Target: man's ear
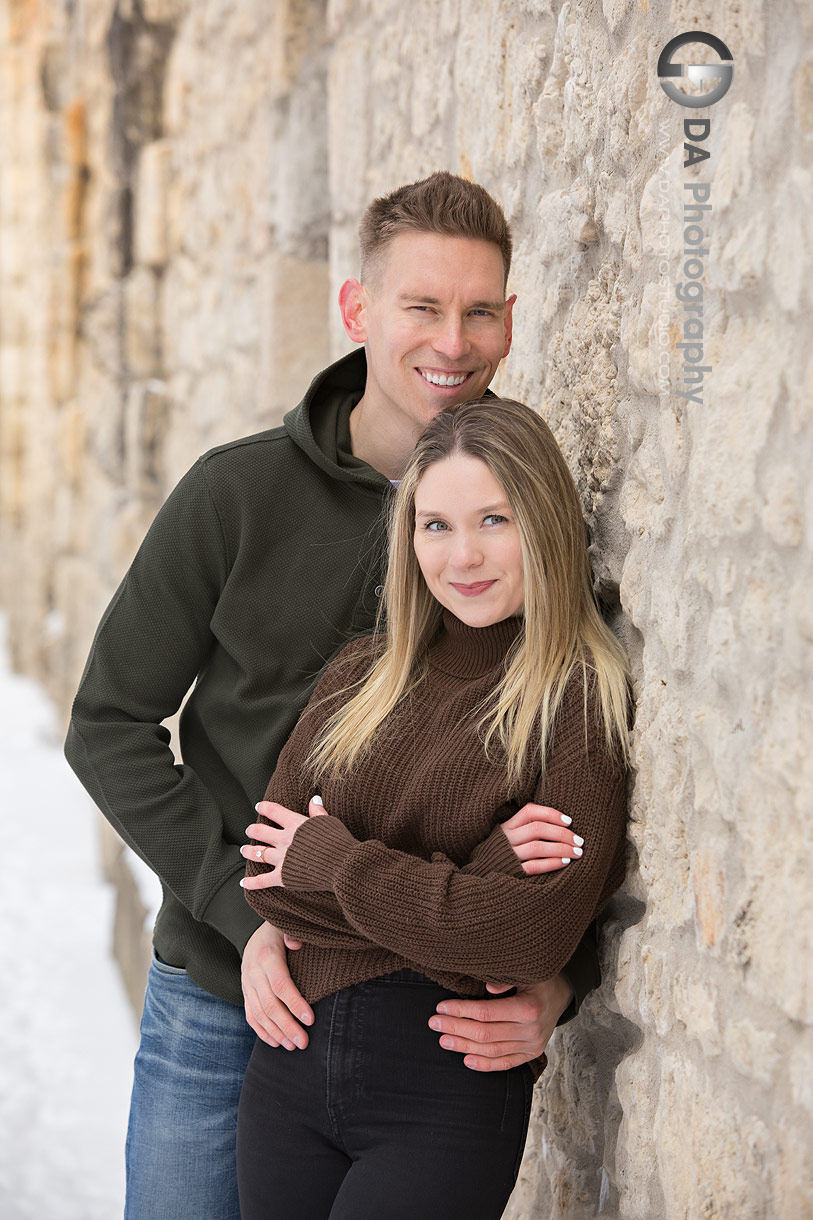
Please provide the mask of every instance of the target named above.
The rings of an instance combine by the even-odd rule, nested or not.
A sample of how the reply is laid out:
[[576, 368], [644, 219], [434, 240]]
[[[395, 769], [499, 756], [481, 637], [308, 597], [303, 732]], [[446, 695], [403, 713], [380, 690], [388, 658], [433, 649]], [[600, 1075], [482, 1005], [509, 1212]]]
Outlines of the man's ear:
[[362, 284], [356, 279], [348, 279], [342, 284], [339, 294], [339, 303], [343, 324], [348, 335], [355, 343], [364, 343], [367, 338], [365, 326], [366, 298], [366, 291]]
[[505, 347], [502, 355], [502, 359], [506, 357], [510, 351], [513, 331], [513, 307], [517, 298], [516, 294], [512, 294], [506, 302], [504, 315], [505, 337]]

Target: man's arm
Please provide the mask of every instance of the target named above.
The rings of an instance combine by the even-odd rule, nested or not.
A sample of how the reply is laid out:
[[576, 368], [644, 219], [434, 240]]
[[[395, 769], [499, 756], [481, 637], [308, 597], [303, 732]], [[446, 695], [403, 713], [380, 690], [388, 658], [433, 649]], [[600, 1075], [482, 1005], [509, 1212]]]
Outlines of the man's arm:
[[175, 489], [157, 516], [98, 627], [75, 701], [65, 751], [69, 762], [107, 819], [196, 919], [210, 923], [240, 951], [261, 922], [241, 899], [237, 879], [243, 867], [238, 844], [226, 841], [222, 814], [212, 794], [190, 766], [176, 764], [169, 745], [170, 735], [160, 722], [175, 712], [209, 656], [214, 641], [210, 624], [230, 567], [225, 542], [202, 462], [198, 462]]

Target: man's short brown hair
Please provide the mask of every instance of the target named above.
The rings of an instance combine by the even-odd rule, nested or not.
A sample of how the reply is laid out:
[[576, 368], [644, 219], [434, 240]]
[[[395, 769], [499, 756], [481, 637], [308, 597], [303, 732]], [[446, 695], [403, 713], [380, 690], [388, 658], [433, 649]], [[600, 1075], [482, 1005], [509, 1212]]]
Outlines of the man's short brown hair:
[[363, 215], [359, 230], [362, 281], [369, 279], [380, 254], [395, 236], [404, 231], [432, 233], [489, 242], [498, 246], [503, 260], [506, 285], [511, 262], [512, 241], [509, 227], [501, 207], [483, 187], [446, 171], [439, 171], [427, 178], [401, 187], [373, 201]]

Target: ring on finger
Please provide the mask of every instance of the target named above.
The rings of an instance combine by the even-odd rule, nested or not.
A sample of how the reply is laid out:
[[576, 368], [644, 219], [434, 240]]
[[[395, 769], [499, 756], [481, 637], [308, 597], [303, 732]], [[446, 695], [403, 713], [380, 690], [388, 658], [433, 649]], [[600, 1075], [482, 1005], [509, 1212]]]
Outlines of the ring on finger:
[[264, 859], [263, 858], [263, 849], [259, 848], [256, 851], [256, 856], [258, 860]]

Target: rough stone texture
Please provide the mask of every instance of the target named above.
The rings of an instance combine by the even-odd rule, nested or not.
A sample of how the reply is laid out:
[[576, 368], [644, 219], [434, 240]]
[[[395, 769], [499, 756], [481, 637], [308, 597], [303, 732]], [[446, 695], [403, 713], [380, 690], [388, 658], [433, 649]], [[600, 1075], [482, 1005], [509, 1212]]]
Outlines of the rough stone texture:
[[[813, 15], [803, 0], [740, 3], [540, 0], [289, 1], [86, 0], [84, 5], [5, 0], [0, 9], [0, 570], [17, 667], [43, 680], [67, 709], [97, 620], [160, 501], [201, 450], [277, 421], [329, 356], [347, 349], [333, 301], [341, 280], [356, 272], [355, 227], [369, 197], [441, 166], [475, 177], [501, 198], [515, 231], [516, 342], [496, 387], [535, 404], [553, 426], [574, 473], [593, 534], [596, 579], [633, 661], [638, 699], [628, 881], [603, 925], [604, 983], [577, 1021], [556, 1034], [536, 1099], [526, 1155], [507, 1217], [646, 1220], [801, 1220], [812, 1215], [813, 1064], [811, 755], [805, 734], [813, 718], [811, 571], [811, 248], [813, 244]], [[689, 28], [712, 30], [731, 48], [736, 66], [732, 91], [709, 110], [708, 161], [683, 169], [683, 108], [665, 98], [656, 76], [657, 54], [672, 35]], [[711, 182], [712, 210], [704, 215], [704, 364], [712, 366], [700, 403], [680, 397], [684, 313], [674, 289], [684, 281], [684, 183]], [[125, 879], [117, 937], [136, 977], [140, 912]], [[715, 59], [696, 46], [695, 63]]]

